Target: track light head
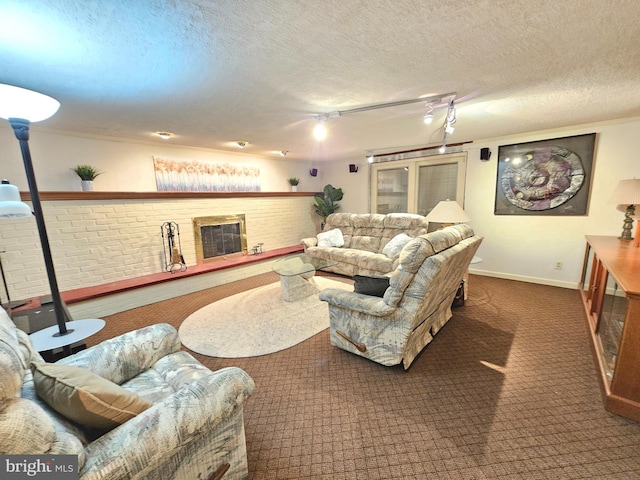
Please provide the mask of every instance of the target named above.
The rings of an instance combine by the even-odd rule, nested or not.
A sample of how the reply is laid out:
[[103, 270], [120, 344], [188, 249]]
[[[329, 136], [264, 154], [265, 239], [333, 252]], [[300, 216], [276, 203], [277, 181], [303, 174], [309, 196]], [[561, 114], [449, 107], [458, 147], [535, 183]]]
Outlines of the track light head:
[[372, 151], [368, 151], [366, 157], [367, 162], [371, 164], [374, 160], [374, 156]]
[[326, 139], [327, 133], [326, 124], [327, 117], [319, 114], [316, 118], [317, 123], [314, 128], [313, 133], [314, 138], [318, 141], [322, 141]]

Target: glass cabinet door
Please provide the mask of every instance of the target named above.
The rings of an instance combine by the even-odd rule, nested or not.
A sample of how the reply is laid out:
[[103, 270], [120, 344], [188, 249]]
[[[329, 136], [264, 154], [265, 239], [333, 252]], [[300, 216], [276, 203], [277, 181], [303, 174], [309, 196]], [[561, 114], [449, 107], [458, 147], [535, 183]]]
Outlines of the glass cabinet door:
[[607, 377], [611, 380], [615, 369], [615, 365], [627, 308], [627, 299], [613, 278], [609, 276], [602, 305], [602, 309], [596, 333], [600, 340], [602, 347], [602, 360], [605, 367]]
[[407, 167], [396, 168], [380, 170], [376, 171], [376, 213], [386, 214], [389, 213], [404, 213], [408, 211], [408, 197], [409, 191], [408, 187], [409, 175], [409, 171]]

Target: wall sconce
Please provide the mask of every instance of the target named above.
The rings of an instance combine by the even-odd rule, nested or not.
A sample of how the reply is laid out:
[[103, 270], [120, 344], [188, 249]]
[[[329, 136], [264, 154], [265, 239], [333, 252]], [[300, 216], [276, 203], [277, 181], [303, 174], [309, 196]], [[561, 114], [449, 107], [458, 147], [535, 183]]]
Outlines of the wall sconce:
[[316, 177], [318, 173], [318, 169], [316, 168], [311, 168], [309, 172], [312, 177]]
[[358, 172], [358, 166], [355, 164], [349, 164], [349, 172], [352, 173]]

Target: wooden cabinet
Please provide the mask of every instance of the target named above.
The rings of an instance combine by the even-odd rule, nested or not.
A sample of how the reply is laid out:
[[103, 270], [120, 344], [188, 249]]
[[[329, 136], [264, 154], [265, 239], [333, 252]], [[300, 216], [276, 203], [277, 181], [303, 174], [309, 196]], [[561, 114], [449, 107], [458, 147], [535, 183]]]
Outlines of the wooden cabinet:
[[580, 288], [591, 339], [594, 358], [600, 377], [604, 400], [604, 406], [606, 410], [631, 419], [640, 420], [640, 248], [634, 247], [633, 242], [614, 237], [602, 236], [588, 236]]

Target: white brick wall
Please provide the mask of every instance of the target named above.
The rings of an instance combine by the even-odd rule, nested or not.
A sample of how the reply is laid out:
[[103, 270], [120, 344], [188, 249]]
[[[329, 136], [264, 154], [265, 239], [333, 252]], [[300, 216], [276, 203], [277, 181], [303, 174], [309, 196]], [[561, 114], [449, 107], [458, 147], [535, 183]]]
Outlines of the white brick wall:
[[[212, 199], [69, 201], [43, 201], [44, 215], [60, 291], [96, 285], [164, 271], [164, 264], [161, 225], [166, 221], [173, 221], [179, 224], [182, 250], [187, 265], [196, 265], [196, 258], [192, 222], [192, 217], [232, 214], [246, 214], [247, 248], [263, 241], [265, 251], [298, 244], [302, 238], [315, 235], [319, 217], [314, 213], [312, 196], [264, 197]], [[35, 219], [0, 221], [0, 251], [4, 251], [2, 258], [12, 300], [49, 294], [49, 289]]]

